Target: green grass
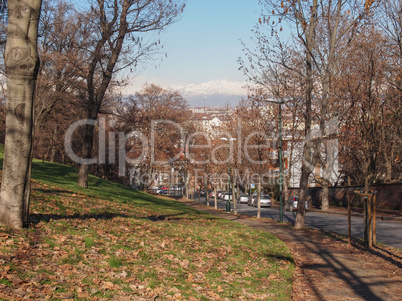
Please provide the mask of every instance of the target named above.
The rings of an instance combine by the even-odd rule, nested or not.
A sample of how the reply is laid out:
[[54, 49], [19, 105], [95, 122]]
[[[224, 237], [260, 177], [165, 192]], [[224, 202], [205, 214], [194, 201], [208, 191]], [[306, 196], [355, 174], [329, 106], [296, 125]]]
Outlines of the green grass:
[[[40, 299], [47, 295], [53, 300], [64, 299], [128, 298], [188, 299], [207, 300], [221, 299], [238, 300], [290, 300], [294, 267], [293, 259], [287, 247], [273, 235], [215, 217], [190, 208], [175, 200], [164, 200], [127, 187], [90, 176], [88, 190], [77, 186], [77, 170], [67, 166], [34, 160], [32, 176], [31, 219], [33, 227], [19, 231], [0, 226], [0, 260], [6, 274], [0, 275], [0, 291], [4, 291], [10, 299], [19, 298], [18, 290], [33, 286], [26, 297], [32, 299]], [[161, 219], [154, 218], [161, 215], [168, 217]], [[14, 285], [16, 277], [22, 281]]]
[[3, 278], [0, 279], [0, 284], [2, 284], [9, 287], [12, 287], [12, 282], [10, 280]]
[[123, 264], [122, 260], [119, 258], [117, 258], [113, 256], [109, 261], [109, 264], [111, 268], [120, 268]]

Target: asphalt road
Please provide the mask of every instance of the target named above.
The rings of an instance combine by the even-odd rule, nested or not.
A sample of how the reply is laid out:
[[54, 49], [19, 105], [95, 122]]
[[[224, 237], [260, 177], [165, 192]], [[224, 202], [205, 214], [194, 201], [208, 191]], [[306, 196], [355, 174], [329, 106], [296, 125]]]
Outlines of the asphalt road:
[[[312, 227], [347, 235], [348, 228], [346, 215], [332, 214], [316, 212], [306, 212], [305, 225], [309, 227]], [[382, 220], [377, 219], [376, 224], [377, 241], [390, 246], [402, 249], [402, 222], [398, 221]], [[352, 236], [363, 238], [364, 234], [364, 221], [363, 217], [352, 216]], [[268, 218], [279, 221], [279, 208], [261, 208], [261, 217]], [[237, 209], [238, 213], [246, 214], [252, 216], [257, 216], [257, 208], [249, 206], [246, 204], [237, 204]], [[283, 221], [286, 222], [294, 223], [296, 215], [296, 212], [283, 211]], [[218, 200], [218, 209], [226, 209], [226, 201]], [[210, 206], [214, 207], [214, 199], [210, 198], [209, 202]], [[205, 204], [205, 197], [202, 197], [200, 202]], [[233, 211], [233, 202], [231, 202], [231, 208]], [[197, 197], [195, 201], [199, 201]]]

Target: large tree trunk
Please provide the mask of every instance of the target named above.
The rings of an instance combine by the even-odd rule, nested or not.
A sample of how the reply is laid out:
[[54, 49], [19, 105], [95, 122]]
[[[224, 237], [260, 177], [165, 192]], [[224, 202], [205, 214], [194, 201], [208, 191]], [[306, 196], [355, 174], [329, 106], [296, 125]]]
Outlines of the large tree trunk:
[[306, 199], [307, 195], [308, 182], [309, 176], [313, 169], [312, 166], [312, 147], [313, 141], [309, 138], [311, 126], [312, 112], [311, 106], [313, 86], [312, 61], [311, 53], [307, 52], [307, 72], [306, 79], [307, 83], [306, 92], [306, 98], [305, 121], [305, 142], [303, 147], [302, 164], [299, 189], [299, 198], [297, 212], [295, 222], [295, 228], [300, 229], [304, 227], [305, 219], [305, 207], [304, 200]]
[[310, 22], [305, 31], [306, 41], [306, 73], [305, 77], [306, 83], [306, 88], [305, 95], [306, 99], [305, 116], [305, 138], [306, 140], [303, 147], [303, 158], [301, 171], [299, 195], [298, 207], [295, 222], [295, 229], [300, 229], [304, 227], [305, 219], [305, 205], [304, 201], [307, 196], [308, 180], [309, 176], [312, 171], [311, 162], [312, 164], [312, 157], [311, 153], [312, 149], [312, 140], [307, 138], [310, 134], [312, 118], [312, 95], [314, 87], [312, 51], [314, 47], [315, 41], [318, 0], [313, 0], [313, 4], [311, 10]]
[[300, 187], [298, 197], [299, 197], [298, 204], [297, 212], [295, 222], [295, 229], [300, 229], [304, 227], [305, 221], [305, 201], [307, 197], [308, 180], [311, 172], [310, 164], [309, 164], [311, 156], [311, 143], [307, 142], [304, 147], [303, 154], [303, 160], [300, 181]]
[[4, 157], [0, 205], [0, 223], [17, 228], [21, 228], [28, 223], [29, 211], [31, 167], [32, 137], [33, 123], [33, 101], [39, 64], [37, 49], [37, 33], [41, 4], [40, 0], [23, 1], [11, 0], [8, 3], [9, 19], [5, 57], [5, 62], [7, 81], [6, 130]]

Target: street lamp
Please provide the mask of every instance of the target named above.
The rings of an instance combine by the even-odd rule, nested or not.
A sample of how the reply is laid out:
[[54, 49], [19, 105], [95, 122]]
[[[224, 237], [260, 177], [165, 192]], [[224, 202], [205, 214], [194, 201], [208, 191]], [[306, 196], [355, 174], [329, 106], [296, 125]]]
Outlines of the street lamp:
[[277, 101], [265, 100], [270, 103], [279, 104], [279, 151], [278, 155], [279, 157], [279, 207], [280, 205], [279, 212], [279, 222], [283, 222], [283, 202], [282, 198], [283, 184], [283, 172], [282, 151], [282, 104], [286, 103], [285, 102], [284, 100]]

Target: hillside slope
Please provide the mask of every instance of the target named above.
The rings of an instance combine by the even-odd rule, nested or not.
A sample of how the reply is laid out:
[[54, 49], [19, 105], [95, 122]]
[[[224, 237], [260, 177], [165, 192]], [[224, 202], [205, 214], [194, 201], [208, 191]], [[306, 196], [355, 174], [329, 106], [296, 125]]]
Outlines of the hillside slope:
[[160, 198], [91, 176], [89, 180], [90, 189], [85, 190], [76, 186], [77, 170], [67, 166], [33, 160], [33, 185], [31, 205], [31, 228], [20, 231], [0, 226], [0, 263], [3, 268], [0, 272], [0, 299], [74, 299], [95, 300], [112, 298], [134, 300], [160, 299], [166, 300], [290, 300], [294, 267], [292, 256], [286, 246], [273, 235], [214, 217], [188, 207], [174, 200]]

